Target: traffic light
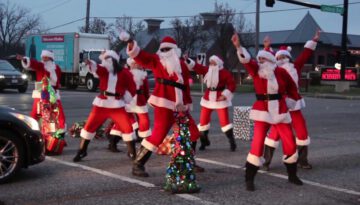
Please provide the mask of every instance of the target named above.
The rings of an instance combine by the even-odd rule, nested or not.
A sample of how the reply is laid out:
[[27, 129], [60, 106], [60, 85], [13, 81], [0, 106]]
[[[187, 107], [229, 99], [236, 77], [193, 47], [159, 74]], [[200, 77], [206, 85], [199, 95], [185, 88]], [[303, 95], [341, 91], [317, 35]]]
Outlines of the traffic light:
[[275, 5], [275, 0], [266, 0], [266, 6], [269, 7], [273, 7], [274, 3]]

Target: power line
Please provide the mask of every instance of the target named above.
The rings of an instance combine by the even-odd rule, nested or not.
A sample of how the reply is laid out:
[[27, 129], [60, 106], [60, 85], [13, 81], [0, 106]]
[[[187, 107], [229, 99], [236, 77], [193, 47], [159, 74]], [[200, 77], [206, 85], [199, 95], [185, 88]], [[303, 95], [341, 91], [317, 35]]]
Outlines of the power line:
[[55, 9], [68, 3], [73, 0], [66, 0], [50, 8], [46, 9], [44, 9], [43, 11], [37, 12], [40, 13], [45, 13]]

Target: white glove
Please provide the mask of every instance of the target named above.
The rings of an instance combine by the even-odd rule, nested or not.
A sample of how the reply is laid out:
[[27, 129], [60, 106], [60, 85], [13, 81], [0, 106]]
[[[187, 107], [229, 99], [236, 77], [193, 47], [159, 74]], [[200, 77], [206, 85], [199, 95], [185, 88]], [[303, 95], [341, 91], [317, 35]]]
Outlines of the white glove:
[[121, 31], [119, 37], [120, 40], [125, 42], [129, 41], [130, 37], [130, 34], [129, 33], [125, 31]]

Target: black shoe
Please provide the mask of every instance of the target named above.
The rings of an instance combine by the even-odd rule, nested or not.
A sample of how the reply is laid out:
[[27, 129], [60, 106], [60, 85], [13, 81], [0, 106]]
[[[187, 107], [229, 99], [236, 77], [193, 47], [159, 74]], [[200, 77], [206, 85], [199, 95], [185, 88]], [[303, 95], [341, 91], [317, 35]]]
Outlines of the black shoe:
[[264, 152], [264, 156], [265, 162], [263, 164], [263, 170], [265, 171], [269, 171], [269, 167], [272, 160], [275, 149], [276, 148], [271, 147], [267, 145], [265, 145]]
[[202, 131], [200, 136], [200, 140], [201, 146], [200, 144], [199, 150], [205, 150], [206, 146], [210, 146], [210, 142], [208, 136], [208, 132], [209, 132], [207, 129], [206, 131]]
[[234, 152], [235, 151], [237, 147], [234, 137], [233, 132], [233, 128], [229, 129], [229, 130], [225, 132], [225, 134], [227, 137], [229, 141], [230, 145], [230, 151]]
[[128, 150], [127, 155], [131, 160], [135, 160], [136, 156], [136, 152], [135, 141], [128, 141], [127, 143], [126, 141], [127, 148]]
[[298, 155], [299, 153], [298, 162], [298, 167], [302, 168], [303, 169], [312, 169], [312, 165], [310, 164], [309, 163], [307, 158], [308, 154], [308, 146], [298, 146]]
[[88, 145], [90, 142], [90, 140], [82, 139], [81, 138], [80, 147], [76, 155], [73, 159], [74, 162], [78, 162], [82, 160], [81, 159], [87, 156], [87, 149]]
[[287, 164], [289, 163], [284, 163], [287, 169], [288, 175], [288, 181], [291, 183], [298, 185], [303, 185], [303, 182], [298, 178], [297, 173], [297, 163]]
[[259, 168], [259, 167], [256, 166], [248, 162], [247, 161], [245, 166], [246, 168], [245, 174], [246, 190], [249, 191], [255, 191], [254, 179], [257, 172]]
[[147, 162], [150, 157], [152, 153], [151, 151], [142, 146], [141, 146], [137, 154], [136, 158], [133, 163], [132, 173], [134, 176], [145, 177], [149, 177], [149, 175], [145, 170], [145, 166], [144, 166], [146, 162]]

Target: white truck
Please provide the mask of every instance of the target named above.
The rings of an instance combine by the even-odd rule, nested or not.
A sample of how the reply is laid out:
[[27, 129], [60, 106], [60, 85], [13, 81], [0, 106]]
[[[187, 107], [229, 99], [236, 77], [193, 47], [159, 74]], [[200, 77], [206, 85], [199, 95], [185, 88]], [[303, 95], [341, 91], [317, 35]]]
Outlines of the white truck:
[[98, 84], [98, 79], [94, 78], [92, 74], [88, 70], [84, 63], [85, 59], [90, 59], [99, 62], [99, 56], [103, 50], [110, 49], [110, 40], [107, 35], [99, 34], [78, 33], [75, 32], [71, 33], [62, 33], [40, 34], [31, 34], [26, 37], [25, 44], [25, 55], [41, 61], [40, 55], [42, 50], [44, 49], [53, 51], [55, 55], [55, 63], [61, 67], [62, 71], [62, 75], [61, 84], [67, 88], [76, 89], [80, 85], [85, 85], [89, 91], [96, 91]]

